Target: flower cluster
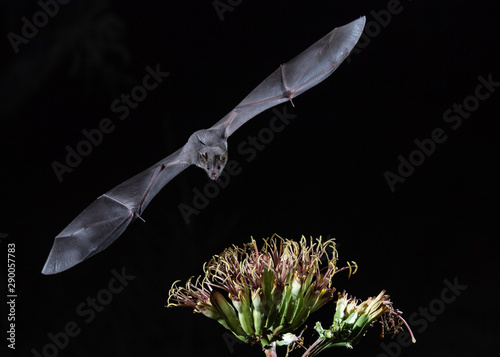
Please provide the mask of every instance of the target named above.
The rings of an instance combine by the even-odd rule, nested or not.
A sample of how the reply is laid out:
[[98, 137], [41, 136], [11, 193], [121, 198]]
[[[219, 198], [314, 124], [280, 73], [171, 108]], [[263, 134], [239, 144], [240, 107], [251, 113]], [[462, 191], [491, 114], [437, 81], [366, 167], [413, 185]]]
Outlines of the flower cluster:
[[331, 327], [325, 330], [318, 321], [316, 324], [315, 329], [321, 337], [312, 345], [308, 352], [307, 356], [314, 356], [325, 349], [340, 346], [351, 348], [358, 343], [365, 334], [367, 330], [375, 321], [379, 320], [382, 324], [382, 338], [384, 333], [391, 334], [397, 334], [404, 323], [408, 328], [415, 344], [416, 341], [409, 327], [401, 316], [402, 312], [394, 309], [388, 295], [383, 290], [378, 296], [369, 298], [362, 302], [353, 297], [350, 297], [344, 292], [340, 294], [336, 304], [336, 310]]
[[[204, 267], [204, 276], [189, 279], [184, 288], [177, 285], [175, 281], [169, 293], [168, 306], [185, 306], [216, 320], [241, 340], [250, 343], [260, 342], [265, 348], [274, 343], [286, 344], [290, 336], [285, 336], [303, 324], [310, 314], [318, 309], [334, 297], [335, 288], [331, 287], [331, 280], [335, 273], [343, 269], [336, 268], [337, 253], [333, 239], [322, 242], [321, 238], [308, 240], [304, 237], [298, 242], [275, 236], [264, 240], [264, 245], [260, 251], [254, 239], [242, 248], [234, 246], [213, 257]], [[227, 299], [221, 292], [226, 292]]]
[[335, 290], [331, 285], [332, 277], [340, 271], [348, 269], [350, 274], [356, 272], [357, 264], [338, 269], [337, 264], [338, 256], [333, 239], [322, 241], [321, 237], [315, 240], [302, 237], [298, 243], [275, 235], [268, 239], [264, 239], [264, 246], [259, 250], [254, 239], [242, 248], [235, 246], [226, 249], [219, 255], [215, 255], [204, 267], [204, 274], [195, 279], [191, 277], [184, 286], [178, 286], [176, 280], [169, 292], [168, 307], [178, 306], [191, 308], [196, 312], [216, 320], [241, 340], [248, 343], [261, 343], [267, 356], [276, 356], [276, 346], [288, 345], [288, 352], [297, 347], [305, 348], [304, 357], [314, 356], [327, 348], [339, 346], [350, 348], [357, 344], [376, 320], [382, 322], [382, 333], [397, 334], [404, 323], [409, 328], [402, 316], [402, 312], [394, 309], [388, 295], [383, 291], [377, 296], [361, 301], [345, 293], [339, 294], [332, 324], [328, 329], [324, 329], [318, 321], [315, 328], [320, 337], [308, 348], [303, 346], [302, 332], [298, 337], [294, 333], [306, 320], [312, 312], [317, 310], [333, 298]]

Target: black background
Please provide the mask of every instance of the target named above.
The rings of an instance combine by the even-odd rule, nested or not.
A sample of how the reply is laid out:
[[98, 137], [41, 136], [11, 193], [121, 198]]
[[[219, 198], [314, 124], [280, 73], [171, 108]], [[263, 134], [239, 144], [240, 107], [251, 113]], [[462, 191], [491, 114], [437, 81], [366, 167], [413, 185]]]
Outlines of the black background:
[[[164, 308], [171, 282], [202, 273], [202, 263], [228, 246], [276, 234], [297, 240], [304, 235], [337, 238], [341, 264], [355, 259], [360, 271], [349, 281], [342, 276], [334, 281], [336, 287], [364, 299], [385, 289], [406, 318], [433, 305], [433, 318], [415, 327], [418, 343], [392, 352], [396, 356], [498, 356], [498, 243], [498, 182], [499, 86], [455, 129], [443, 120], [443, 114], [475, 93], [479, 76], [500, 82], [498, 37], [500, 9], [496, 1], [401, 1], [396, 14], [382, 26], [374, 14], [387, 10], [388, 1], [242, 1], [220, 19], [211, 1], [142, 2], [70, 0], [16, 55], [6, 36], [10, 31], [20, 35], [23, 15], [30, 19], [41, 8], [33, 1], [1, 6], [2, 53], [0, 74], [1, 156], [1, 270], [6, 271], [7, 243], [16, 243], [16, 356], [32, 356], [32, 348], [41, 353], [45, 345], [72, 320], [81, 331], [59, 352], [58, 356], [231, 355], [222, 326], [187, 309]], [[182, 146], [193, 131], [213, 125], [281, 63], [286, 62], [329, 31], [366, 14], [368, 27], [362, 48], [345, 61], [330, 78], [287, 105], [287, 111], [297, 117], [252, 160], [237, 150], [239, 144], [268, 127], [274, 112], [266, 111], [237, 131], [229, 140], [229, 154], [243, 169], [187, 225], [178, 209], [181, 203], [192, 205], [194, 187], [202, 190], [209, 180], [201, 170], [191, 167], [172, 181], [153, 201], [143, 215], [146, 223], [136, 221], [110, 249], [63, 273], [47, 277], [40, 273], [56, 235], [96, 197]], [[117, 126], [79, 165], [59, 182], [51, 165], [55, 160], [64, 164], [67, 144], [74, 149], [83, 138], [82, 129], [95, 129], [106, 116]], [[414, 140], [428, 139], [435, 128], [442, 128], [448, 138], [391, 193], [383, 172], [397, 173], [400, 155], [406, 159], [416, 147]], [[142, 82], [146, 66], [156, 67], [171, 74], [121, 121], [110, 108], [110, 103]], [[87, 324], [76, 308], [108, 286], [114, 270], [136, 276]], [[343, 350], [324, 352], [374, 357], [384, 352], [376, 326], [353, 351]], [[442, 311], [436, 312], [446, 279], [468, 287]], [[231, 346], [238, 355], [263, 355], [259, 348], [239, 344]], [[309, 325], [320, 319], [329, 323], [334, 303], [312, 316]], [[7, 308], [2, 306], [2, 331], [7, 329]], [[2, 350], [7, 351], [6, 333], [2, 332]], [[2, 273], [2, 286], [6, 286], [6, 274]]]

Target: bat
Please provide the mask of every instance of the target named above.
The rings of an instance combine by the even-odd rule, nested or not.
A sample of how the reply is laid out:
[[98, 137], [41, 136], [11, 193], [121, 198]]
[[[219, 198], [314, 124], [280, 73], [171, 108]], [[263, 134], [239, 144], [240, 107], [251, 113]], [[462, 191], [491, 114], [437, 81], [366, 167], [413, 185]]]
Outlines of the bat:
[[365, 24], [365, 16], [346, 25], [336, 28], [290, 61], [283, 64], [271, 74], [252, 91], [230, 112], [212, 127], [194, 132], [183, 147], [147, 169], [112, 189], [96, 199], [61, 232], [56, 237], [42, 272], [47, 275], [61, 272], [68, 269], [105, 249], [123, 233], [130, 223], [141, 216], [144, 210], [157, 193], [176, 176], [192, 164], [203, 169], [212, 181], [218, 179], [228, 159], [227, 138], [246, 122], [265, 110], [284, 102], [289, 101], [321, 82], [333, 73], [355, 46], [363, 31]]

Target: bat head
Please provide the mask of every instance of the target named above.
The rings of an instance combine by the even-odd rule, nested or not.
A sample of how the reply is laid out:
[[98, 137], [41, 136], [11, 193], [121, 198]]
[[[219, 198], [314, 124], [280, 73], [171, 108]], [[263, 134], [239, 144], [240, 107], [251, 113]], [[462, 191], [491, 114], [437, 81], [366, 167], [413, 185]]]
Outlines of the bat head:
[[211, 180], [217, 180], [221, 174], [227, 162], [228, 156], [227, 152], [218, 147], [208, 147], [199, 153], [199, 166], [205, 170]]

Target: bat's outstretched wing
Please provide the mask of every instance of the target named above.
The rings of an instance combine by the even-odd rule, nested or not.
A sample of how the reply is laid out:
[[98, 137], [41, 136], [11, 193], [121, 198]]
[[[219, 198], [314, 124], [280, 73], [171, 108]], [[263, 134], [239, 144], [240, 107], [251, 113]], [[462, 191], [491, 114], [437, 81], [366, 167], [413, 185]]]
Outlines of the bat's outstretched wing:
[[293, 59], [282, 65], [261, 83], [240, 103], [228, 114], [213, 126], [216, 128], [225, 127], [225, 137], [228, 137], [242, 125], [249, 120], [263, 111], [276, 105], [292, 99], [321, 82], [333, 73], [336, 69], [349, 54], [356, 44], [362, 34], [365, 24], [365, 16], [341, 27], [336, 28]]
[[48, 258], [42, 271], [43, 274], [54, 274], [65, 270], [100, 252], [106, 248], [118, 238], [132, 221], [139, 217], [152, 199], [166, 184], [192, 163], [189, 159], [180, 149], [146, 170], [124, 182], [101, 196], [90, 205], [79, 215], [56, 237]]

